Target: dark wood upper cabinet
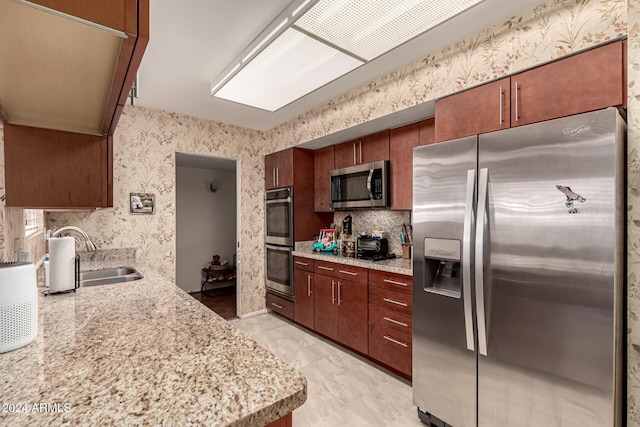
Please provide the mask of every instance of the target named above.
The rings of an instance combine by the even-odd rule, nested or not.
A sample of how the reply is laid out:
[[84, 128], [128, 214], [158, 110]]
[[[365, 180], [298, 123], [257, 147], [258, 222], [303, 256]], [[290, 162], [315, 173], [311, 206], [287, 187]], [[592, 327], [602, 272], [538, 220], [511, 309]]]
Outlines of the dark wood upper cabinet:
[[510, 78], [506, 78], [448, 96], [437, 100], [435, 107], [435, 141], [439, 142], [471, 135], [490, 132], [510, 127], [510, 102]]
[[12, 85], [4, 87], [0, 95], [3, 120], [10, 124], [95, 135], [113, 135], [149, 40], [149, 0], [97, 0], [93, 1], [71, 0], [36, 0], [32, 2], [47, 9], [42, 10], [29, 3], [9, 2], [2, 11], [11, 15], [11, 25], [7, 25], [0, 40], [0, 56], [11, 57], [11, 61], [4, 66], [0, 76], [11, 80]]
[[314, 204], [314, 208], [316, 212], [330, 212], [333, 210], [330, 206], [330, 172], [335, 168], [334, 164], [335, 152], [335, 146], [330, 146], [314, 151], [314, 191], [315, 195]]
[[422, 146], [432, 144], [436, 142], [435, 135], [435, 116], [430, 118], [426, 119], [419, 122], [419, 146]]
[[618, 41], [548, 63], [494, 82], [480, 86], [436, 100], [436, 112], [435, 141], [442, 141], [553, 119], [609, 107], [621, 107], [626, 105], [626, 41]]
[[412, 124], [390, 130], [390, 166], [391, 204], [390, 208], [393, 210], [412, 210], [412, 205], [413, 156], [413, 149], [419, 145], [420, 127], [419, 123]]
[[[265, 189], [272, 189], [294, 186], [294, 161], [293, 157], [298, 149], [291, 148], [274, 153], [265, 156]], [[298, 173], [302, 172], [298, 167], [297, 169]]]
[[112, 193], [111, 137], [89, 135], [12, 125], [6, 124], [4, 128], [6, 206], [33, 208], [96, 208], [113, 206]]
[[362, 137], [363, 138], [335, 145], [335, 168], [338, 169], [364, 163], [376, 162], [377, 161], [389, 160], [390, 156], [389, 149], [389, 130], [385, 130], [380, 132]]
[[511, 126], [519, 126], [613, 106], [622, 106], [625, 102], [625, 91], [623, 42], [619, 41], [600, 47], [511, 76]]

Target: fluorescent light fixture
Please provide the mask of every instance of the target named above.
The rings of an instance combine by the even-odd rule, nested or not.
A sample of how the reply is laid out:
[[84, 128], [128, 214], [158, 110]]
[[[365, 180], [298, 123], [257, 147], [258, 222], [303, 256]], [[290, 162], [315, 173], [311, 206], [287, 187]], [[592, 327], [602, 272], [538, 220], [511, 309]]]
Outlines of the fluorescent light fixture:
[[273, 112], [423, 33], [479, 3], [484, 0], [294, 0], [232, 64], [211, 85], [210, 95]]
[[288, 28], [220, 89], [214, 96], [267, 110], [274, 111], [360, 66], [364, 63], [294, 29]]
[[419, 35], [482, 1], [482, 0], [363, 0], [338, 1], [333, 0], [320, 0], [294, 24], [301, 29], [342, 49], [369, 61]]

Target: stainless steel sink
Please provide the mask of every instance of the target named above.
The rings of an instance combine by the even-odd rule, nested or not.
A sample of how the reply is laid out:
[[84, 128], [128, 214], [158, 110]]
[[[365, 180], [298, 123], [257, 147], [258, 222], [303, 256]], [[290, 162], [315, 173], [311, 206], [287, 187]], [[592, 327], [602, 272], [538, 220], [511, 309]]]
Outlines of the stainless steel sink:
[[88, 271], [80, 271], [80, 287], [85, 287], [126, 282], [128, 282], [142, 279], [143, 277], [138, 271], [131, 267], [120, 267], [111, 269]]

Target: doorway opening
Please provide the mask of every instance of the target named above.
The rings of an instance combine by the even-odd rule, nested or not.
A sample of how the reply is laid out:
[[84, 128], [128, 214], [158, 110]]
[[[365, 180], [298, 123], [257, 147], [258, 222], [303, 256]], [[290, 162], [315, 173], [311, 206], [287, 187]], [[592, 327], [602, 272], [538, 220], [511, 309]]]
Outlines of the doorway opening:
[[239, 266], [237, 261], [239, 248], [238, 227], [238, 204], [240, 200], [238, 193], [239, 169], [237, 160], [204, 155], [176, 152], [175, 172], [176, 188], [176, 285], [187, 292], [222, 317], [228, 319], [237, 318], [240, 311]]

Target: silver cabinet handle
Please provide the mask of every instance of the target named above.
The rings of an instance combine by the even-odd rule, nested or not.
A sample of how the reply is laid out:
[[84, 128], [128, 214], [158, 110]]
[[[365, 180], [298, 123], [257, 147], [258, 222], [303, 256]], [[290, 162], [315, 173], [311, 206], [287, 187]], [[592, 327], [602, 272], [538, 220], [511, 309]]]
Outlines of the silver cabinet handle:
[[350, 275], [355, 276], [359, 275], [357, 274], [359, 273], [356, 273], [348, 271], [342, 270], [337, 270], [341, 273]]
[[406, 283], [395, 281], [388, 279], [383, 279], [383, 283], [384, 282], [392, 284], [402, 286], [407, 287], [410, 286]]
[[271, 305], [274, 306], [279, 309], [283, 309], [283, 306], [280, 305], [274, 302], [273, 301]]
[[312, 292], [311, 294], [311, 275], [308, 275], [308, 296], [311, 296]]
[[362, 143], [360, 139], [359, 144], [359, 151], [360, 163], [362, 163]]
[[502, 125], [503, 123], [503, 111], [502, 113], [503, 107], [503, 89], [501, 85], [499, 88], [499, 124]]
[[341, 298], [341, 283], [342, 282], [338, 281], [338, 306], [340, 305], [342, 301]]
[[475, 169], [467, 171], [467, 182], [463, 228], [462, 259], [462, 284], [465, 331], [466, 339], [466, 345], [468, 350], [475, 351], [474, 335], [472, 314], [471, 279], [471, 256], [472, 246], [471, 242], [473, 231], [474, 217], [473, 212], [475, 188]]
[[335, 304], [335, 293], [334, 289], [335, 285], [335, 281], [333, 279], [332, 281], [332, 305]]
[[323, 266], [317, 266], [318, 270], [319, 269], [325, 270], [332, 271], [335, 269]]
[[357, 164], [356, 151], [356, 145], [354, 141], [353, 146], [353, 164], [355, 165]]
[[306, 263], [299, 261], [295, 261], [295, 264], [306, 266], [308, 266], [308, 263]]
[[394, 304], [405, 307], [408, 307], [408, 304], [406, 303], [399, 302], [391, 299], [385, 298], [383, 298], [383, 301]]
[[391, 318], [387, 317], [383, 317], [383, 319], [387, 321], [404, 327], [408, 327], [408, 324], [406, 323], [401, 322]]
[[276, 185], [280, 186], [279, 185], [279, 168], [276, 168]]
[[408, 347], [408, 344], [406, 343], [401, 342], [394, 339], [390, 337], [385, 335], [383, 338], [389, 341], [406, 348]]
[[515, 122], [518, 122], [519, 118], [519, 111], [518, 107], [519, 101], [519, 83], [517, 80], [515, 83]]
[[[484, 222], [487, 214], [488, 184], [488, 169], [484, 168], [480, 170], [479, 181], [478, 206], [476, 220], [475, 267], [476, 297], [477, 326], [478, 332], [478, 341], [479, 353], [487, 357], [487, 340], [484, 297], [484, 234], [485, 226]], [[489, 222], [487, 217], [487, 223]]]
[[276, 187], [275, 169], [276, 168], [273, 168], [272, 171], [272, 177], [273, 187]]

